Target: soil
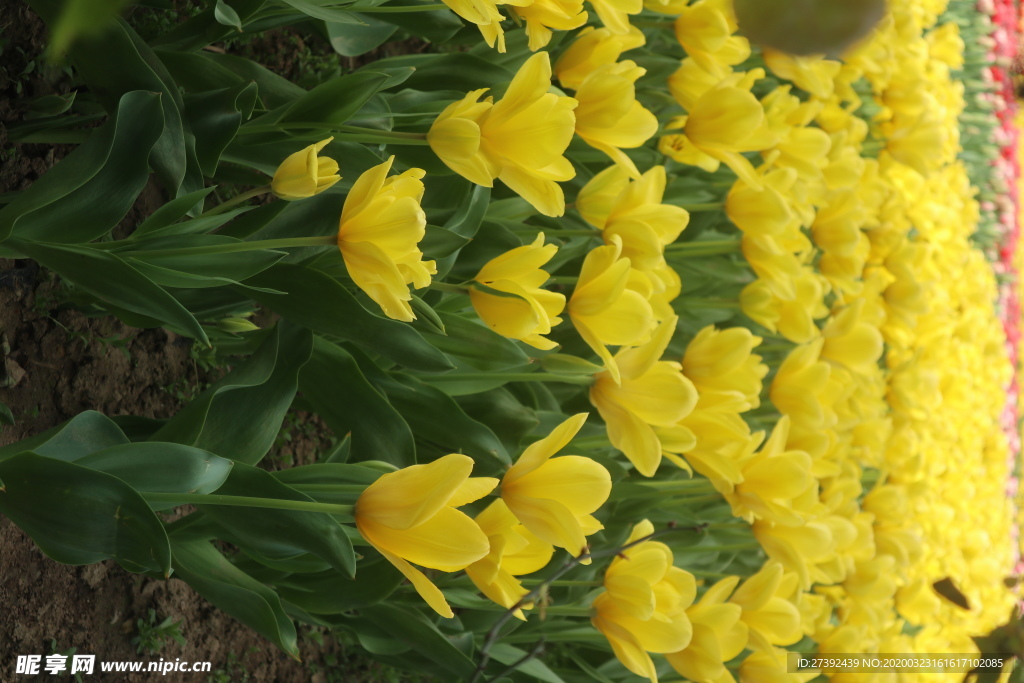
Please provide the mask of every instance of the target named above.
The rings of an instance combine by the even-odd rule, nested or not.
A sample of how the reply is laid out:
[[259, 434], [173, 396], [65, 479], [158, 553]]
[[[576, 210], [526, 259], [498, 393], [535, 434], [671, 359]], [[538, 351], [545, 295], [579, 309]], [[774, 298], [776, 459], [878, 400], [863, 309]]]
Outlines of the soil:
[[[229, 681], [333, 682], [395, 680], [394, 675], [351, 651], [320, 629], [300, 628], [301, 663], [291, 659], [262, 637], [204, 601], [179, 579], [155, 580], [126, 572], [112, 561], [81, 567], [65, 566], [47, 558], [22, 531], [0, 515], [0, 681], [38, 680], [54, 676], [26, 677], [14, 675], [17, 655], [95, 654], [97, 661], [211, 661], [210, 674], [170, 673], [158, 679], [166, 682]], [[0, 332], [5, 343], [0, 354], [0, 386], [0, 401], [11, 409], [17, 424], [0, 427], [0, 447], [57, 425], [88, 408], [110, 415], [128, 414], [167, 419], [224, 368], [204, 370], [191, 355], [192, 341], [161, 329], [141, 330], [127, 327], [111, 317], [88, 318], [65, 301], [66, 291], [52, 275], [29, 260], [0, 260]], [[45, 44], [45, 27], [25, 5], [0, 2], [0, 29], [4, 33], [0, 61], [0, 196], [25, 188], [70, 151], [71, 146], [10, 143], [6, 126], [21, 119], [19, 104], [34, 96], [68, 91], [58, 72], [33, 65]], [[310, 414], [290, 414], [289, 436], [268, 459], [269, 468], [312, 462], [329, 432]], [[139, 624], [161, 623], [166, 617], [176, 621], [184, 644], [166, 642], [157, 652], [139, 653], [131, 640], [139, 634]], [[124, 234], [164, 201], [158, 188], [148, 186], [118, 230]], [[154, 680], [153, 674], [101, 673], [83, 679], [131, 683]]]

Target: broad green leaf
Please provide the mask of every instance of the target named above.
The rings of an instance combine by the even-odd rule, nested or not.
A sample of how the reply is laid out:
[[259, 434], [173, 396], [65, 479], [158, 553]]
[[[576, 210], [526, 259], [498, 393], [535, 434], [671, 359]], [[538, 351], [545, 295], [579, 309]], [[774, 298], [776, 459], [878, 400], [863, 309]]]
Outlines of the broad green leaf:
[[139, 237], [147, 233], [155, 231], [168, 226], [183, 218], [193, 206], [204, 200], [216, 188], [208, 187], [172, 200], [162, 205], [140, 224], [132, 233], [132, 237]]
[[442, 667], [453, 675], [465, 680], [471, 679], [476, 670], [476, 663], [460, 650], [426, 618], [420, 612], [389, 604], [378, 604], [362, 608], [359, 613], [361, 618], [374, 624], [386, 631], [393, 639], [414, 650], [424, 657]]
[[0, 477], [4, 487], [0, 492], [0, 511], [30, 536], [46, 555], [63, 564], [83, 565], [115, 558], [127, 571], [169, 574], [171, 561], [168, 539], [162, 524], [141, 496], [127, 484], [113, 476], [71, 463], [30, 452], [24, 452], [0, 462]]
[[0, 241], [12, 235], [26, 239], [63, 242], [88, 242], [109, 232], [127, 213], [149, 178], [149, 155], [165, 126], [159, 96], [149, 92], [129, 92], [120, 100], [115, 117], [99, 129], [83, 144], [0, 211]]
[[148, 441], [121, 445], [94, 452], [78, 460], [80, 465], [118, 477], [137, 491], [160, 493], [196, 493], [207, 494], [216, 491], [228, 477], [234, 462], [208, 452], [179, 444]]
[[293, 657], [298, 658], [297, 638], [294, 624], [285, 614], [278, 595], [272, 590], [234, 566], [209, 542], [201, 540], [186, 541], [175, 537], [172, 541], [174, 575], [185, 581], [198, 593], [211, 603], [258, 632]]
[[288, 292], [284, 295], [253, 293], [255, 299], [284, 317], [317, 333], [353, 342], [411, 368], [431, 372], [445, 371], [453, 367], [444, 354], [432, 346], [414, 329], [406, 324], [376, 315], [365, 309], [345, 287], [322, 272], [303, 266], [280, 263], [243, 282], [248, 285]]
[[16, 247], [30, 257], [69, 280], [84, 291], [117, 307], [167, 323], [208, 344], [208, 340], [204, 330], [194, 316], [166, 291], [115, 254], [87, 247], [41, 243], [17, 242]]
[[390, 24], [366, 14], [353, 14], [364, 25], [326, 21], [326, 28], [330, 42], [335, 51], [346, 57], [356, 57], [372, 50], [387, 41], [397, 30], [397, 26]]
[[434, 260], [444, 258], [453, 254], [470, 242], [469, 238], [460, 235], [454, 231], [439, 226], [427, 225], [423, 240], [418, 244], [426, 257]]
[[100, 33], [115, 21], [123, 7], [128, 4], [128, 0], [66, 0], [59, 17], [53, 28], [50, 38], [49, 52], [51, 56], [58, 59], [64, 55], [68, 48], [76, 39], [88, 37]]
[[[546, 683], [566, 683], [540, 659], [533, 658], [516, 667], [515, 671], [532, 677]], [[503, 643], [495, 643], [490, 650], [491, 658], [504, 665], [510, 666], [526, 657], [528, 653], [522, 649]], [[538, 635], [538, 640], [542, 639], [542, 635]]]
[[368, 100], [379, 91], [388, 79], [386, 74], [370, 71], [349, 74], [326, 82], [308, 92], [278, 114], [269, 114], [270, 122], [260, 118], [260, 123], [270, 123], [309, 122], [322, 123], [328, 130], [331, 126], [342, 124], [357, 113]]
[[427, 332], [423, 333], [424, 338], [431, 344], [459, 362], [477, 370], [506, 370], [510, 368], [527, 366], [530, 362], [529, 357], [512, 341], [496, 333], [484, 325], [460, 316], [440, 311], [439, 316], [444, 325], [446, 333], [444, 336]]
[[257, 85], [251, 82], [220, 90], [209, 91], [193, 95], [184, 95], [185, 116], [195, 137], [196, 157], [204, 175], [211, 176], [215, 174], [221, 155], [234, 138], [241, 124], [250, 118], [257, 99]]
[[134, 241], [116, 253], [134, 261], [142, 261], [163, 268], [209, 277], [216, 277], [239, 281], [244, 280], [274, 265], [286, 254], [282, 251], [261, 249], [257, 250], [222, 253], [191, 254], [174, 253], [180, 249], [196, 249], [242, 245], [242, 241], [229, 236], [200, 234], [198, 235], [154, 236], [140, 241]]
[[[204, 182], [195, 156], [194, 141], [182, 118], [183, 103], [178, 87], [152, 50], [124, 20], [118, 19], [100, 32], [76, 41], [68, 51], [69, 59], [76, 72], [76, 76], [86, 83], [108, 111], [114, 111], [121, 97], [132, 90], [159, 94], [158, 100], [163, 109], [164, 128], [153, 149], [150, 165], [171, 196], [176, 197], [201, 189]], [[52, 26], [58, 7], [56, 0], [32, 0], [31, 5]]]
[[198, 53], [157, 50], [156, 54], [178, 83], [188, 92], [199, 93], [253, 83], [257, 85], [259, 99], [266, 108], [274, 108], [287, 104], [304, 95], [307, 91], [250, 60], [233, 55], [214, 53], [204, 51]]
[[96, 411], [84, 411], [62, 424], [36, 435], [7, 446], [0, 448], [0, 461], [25, 451], [32, 451], [47, 457], [68, 461], [74, 461], [91, 453], [119, 445], [128, 443], [128, 439], [120, 429], [111, 419]]
[[[340, 524], [328, 513], [206, 504], [198, 504], [200, 509], [218, 524], [228, 530], [237, 544], [273, 559], [287, 559], [303, 553], [310, 553], [328, 562], [332, 567], [346, 576], [354, 577], [356, 568], [355, 554], [347, 534]], [[269, 472], [243, 464], [236, 463], [226, 481], [217, 491], [217, 495], [240, 496], [313, 502], [312, 498], [280, 482]]]
[[438, 445], [447, 451], [465, 453], [489, 470], [493, 470], [495, 463], [510, 465], [511, 461], [505, 447], [490, 428], [469, 417], [449, 395], [408, 375], [395, 373], [385, 376], [379, 385], [386, 393], [390, 402], [399, 412], [412, 429], [415, 436]]
[[359, 572], [354, 580], [343, 577], [334, 572], [327, 572], [316, 574], [295, 574], [275, 583], [275, 588], [282, 599], [297, 606], [310, 614], [337, 614], [350, 610], [363, 608], [384, 601], [405, 579], [396, 568], [378, 555], [375, 559], [361, 561]]
[[[210, 233], [239, 217], [253, 211], [256, 207], [246, 206], [218, 214], [200, 217], [180, 222], [157, 226], [141, 226], [130, 236], [132, 247], [141, 243], [135, 239], [191, 235], [196, 235]], [[181, 198], [194, 197], [196, 193]], [[217, 234], [222, 234], [226, 231], [221, 231]]]
[[190, 403], [152, 437], [152, 441], [169, 441], [196, 447], [242, 463], [255, 464], [263, 458], [274, 443], [286, 413], [294, 398], [299, 370], [309, 359], [312, 347], [312, 338], [308, 331], [297, 327], [278, 325], [254, 354], [243, 364], [217, 382]]
[[28, 110], [25, 115], [26, 120], [59, 116], [69, 110], [73, 104], [77, 95], [77, 91], [72, 91], [66, 95], [54, 94], [46, 95], [35, 98], [26, 106]]
[[[466, 26], [454, 12], [444, 11], [419, 11], [412, 12], [376, 14], [375, 17], [404, 29], [410, 34], [423, 38], [432, 43], [443, 44]], [[411, 6], [433, 4], [428, 0], [403, 0], [402, 4]]]
[[[391, 57], [375, 61], [371, 68], [413, 67], [417, 70], [406, 82], [406, 86], [413, 89], [426, 91], [452, 89], [467, 91], [482, 88], [489, 88], [499, 83], [511, 80], [515, 72], [490, 60], [464, 53], [449, 53], [444, 55], [432, 54], [420, 54]], [[389, 16], [386, 21], [393, 21]]]
[[539, 420], [535, 411], [519, 402], [507, 388], [503, 387], [456, 400], [469, 417], [489, 427], [503, 442], [510, 451], [518, 452], [520, 442], [539, 425]]
[[241, 19], [235, 10], [223, 0], [216, 0], [214, 11], [214, 16], [217, 22], [223, 25], [232, 27], [241, 32], [243, 31]]
[[412, 432], [402, 417], [374, 387], [366, 380], [352, 356], [342, 348], [317, 336], [314, 341], [312, 356], [300, 374], [299, 387], [304, 397], [339, 438], [350, 432], [352, 436], [351, 455], [353, 460], [382, 460], [403, 467], [417, 463]]
[[286, 4], [294, 8], [305, 15], [328, 22], [337, 22], [361, 24], [360, 19], [353, 13], [335, 6], [326, 6], [313, 0], [281, 0]]

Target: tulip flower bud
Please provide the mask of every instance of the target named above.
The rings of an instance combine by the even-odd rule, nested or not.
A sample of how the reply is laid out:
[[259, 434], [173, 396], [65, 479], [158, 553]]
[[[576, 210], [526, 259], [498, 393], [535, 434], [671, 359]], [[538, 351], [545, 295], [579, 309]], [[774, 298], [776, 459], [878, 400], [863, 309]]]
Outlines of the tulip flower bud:
[[279, 198], [290, 201], [311, 197], [331, 187], [341, 179], [337, 162], [329, 157], [318, 157], [318, 153], [332, 141], [332, 137], [309, 146], [302, 150], [291, 155], [284, 160], [275, 172], [271, 185], [273, 191]]

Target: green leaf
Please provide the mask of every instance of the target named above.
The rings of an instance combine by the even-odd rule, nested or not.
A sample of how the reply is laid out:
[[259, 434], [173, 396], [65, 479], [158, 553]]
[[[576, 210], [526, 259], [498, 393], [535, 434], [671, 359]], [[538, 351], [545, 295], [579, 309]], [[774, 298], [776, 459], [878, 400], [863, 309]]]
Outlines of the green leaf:
[[102, 300], [129, 311], [153, 318], [183, 330], [205, 344], [209, 344], [205, 331], [193, 315], [166, 291], [115, 254], [87, 247], [39, 243], [17, 242], [17, 248], [43, 265], [71, 281], [84, 291]]
[[185, 96], [185, 114], [195, 138], [196, 157], [204, 175], [211, 176], [215, 174], [221, 155], [235, 136], [242, 123], [250, 118], [257, 99], [257, 85], [251, 82], [220, 90], [207, 91], [199, 94]]
[[317, 336], [314, 341], [312, 356], [300, 374], [300, 391], [339, 438], [350, 432], [352, 436], [351, 454], [353, 460], [382, 460], [403, 467], [417, 463], [413, 435], [403, 418], [373, 386], [366, 380], [352, 356], [342, 348]]
[[460, 366], [464, 364], [479, 370], [505, 370], [515, 367], [523, 367], [530, 363], [529, 357], [512, 341], [500, 335], [483, 325], [454, 314], [443, 312], [437, 312], [447, 332], [444, 336], [423, 331], [423, 336], [431, 345], [460, 362]]
[[398, 56], [375, 61], [372, 68], [413, 67], [417, 70], [406, 82], [407, 87], [421, 91], [454, 90], [467, 91], [482, 88], [489, 88], [512, 79], [514, 72], [489, 60], [465, 53], [451, 53], [443, 55], [431, 54], [419, 54]]
[[228, 476], [234, 463], [206, 451], [174, 443], [165, 443], [149, 441], [116, 446], [92, 453], [78, 460], [77, 464], [116, 476], [137, 491], [156, 493], [212, 493], [222, 485]]
[[[207, 5], [208, 9], [150, 41], [153, 45], [165, 49], [182, 50], [186, 52], [196, 52], [231, 35], [234, 27], [226, 26], [217, 21], [215, 14], [215, 7]], [[252, 19], [266, 4], [266, 0], [232, 0], [232, 6], [244, 24]]]
[[489, 470], [493, 470], [496, 462], [511, 466], [511, 461], [505, 447], [490, 428], [469, 417], [449, 395], [408, 375], [392, 373], [380, 384], [394, 407], [399, 411], [418, 439], [423, 439], [443, 447], [448, 452], [465, 453]]
[[234, 87], [254, 82], [258, 88], [258, 95], [265, 108], [273, 108], [288, 104], [306, 93], [304, 89], [277, 75], [249, 59], [232, 55], [207, 52], [192, 53], [158, 50], [156, 54], [177, 82], [189, 92], [201, 93], [207, 91]]
[[37, 435], [0, 448], [0, 461], [25, 451], [32, 451], [47, 457], [68, 461], [74, 461], [94, 452], [128, 443], [128, 439], [120, 429], [111, 419], [96, 411], [84, 411], [66, 422]]
[[249, 626], [295, 658], [299, 656], [294, 625], [284, 612], [280, 599], [275, 592], [233, 565], [212, 545], [204, 540], [193, 540], [189, 541], [173, 538], [172, 543], [174, 571], [176, 575], [212, 604]]
[[327, 129], [334, 125], [342, 124], [356, 114], [369, 99], [381, 89], [388, 79], [386, 74], [370, 71], [362, 71], [330, 80], [311, 90], [291, 104], [277, 117], [271, 116], [276, 123], [300, 122], [312, 122], [323, 123]]
[[28, 110], [25, 115], [26, 120], [59, 116], [69, 110], [73, 104], [77, 95], [77, 91], [72, 91], [66, 95], [54, 94], [46, 95], [35, 98], [27, 104]]
[[[518, 666], [515, 670], [520, 673], [528, 675], [546, 683], [566, 683], [561, 678], [539, 659], [533, 658]], [[495, 643], [490, 650], [492, 658], [504, 665], [509, 666], [520, 660], [528, 654], [525, 650], [503, 643]], [[542, 637], [538, 634], [538, 640]]]
[[312, 337], [308, 331], [298, 327], [277, 325], [273, 332], [247, 361], [217, 382], [190, 403], [152, 437], [152, 441], [169, 441], [196, 447], [242, 463], [255, 464], [265, 456], [273, 444], [295, 395], [299, 370], [309, 359], [312, 348]]
[[337, 614], [350, 610], [363, 608], [379, 603], [389, 597], [404, 579], [401, 573], [389, 562], [378, 556], [374, 559], [361, 561], [360, 570], [354, 580], [343, 577], [334, 572], [327, 572], [316, 574], [295, 574], [274, 584], [281, 598], [311, 614]]
[[335, 51], [346, 57], [357, 57], [376, 48], [388, 40], [397, 30], [397, 26], [382, 21], [365, 14], [352, 14], [364, 25], [326, 21], [326, 28], [330, 42]]
[[150, 153], [165, 127], [159, 96], [149, 92], [129, 92], [120, 100], [115, 117], [91, 135], [89, 139], [0, 211], [0, 242], [10, 235], [40, 241], [87, 242], [106, 234], [125, 216], [148, 181]]
[[5, 403], [0, 403], [0, 424], [12, 426], [15, 425], [15, 419], [13, 414], [9, 407]]
[[[458, 16], [451, 12], [443, 11], [413, 12], [391, 13], [375, 15], [381, 20], [395, 25], [416, 36], [423, 38], [432, 43], [443, 43], [463, 29], [465, 25]], [[410, 6], [432, 4], [431, 0], [403, 0], [401, 4]]]
[[216, 188], [208, 187], [172, 200], [162, 205], [140, 224], [132, 233], [132, 237], [138, 237], [171, 225], [185, 216], [191, 208], [204, 200]]
[[49, 51], [51, 56], [58, 59], [64, 55], [68, 48], [76, 39], [88, 37], [100, 33], [115, 21], [122, 8], [127, 4], [129, 0], [67, 0], [63, 5], [59, 18], [53, 28], [50, 40]]
[[426, 257], [434, 260], [450, 256], [469, 243], [470, 239], [462, 236], [451, 230], [427, 224], [424, 239], [418, 244]]
[[[273, 559], [288, 559], [304, 553], [310, 553], [324, 560], [332, 567], [346, 576], [355, 576], [356, 562], [353, 547], [344, 529], [330, 514], [316, 512], [199, 504], [200, 510], [229, 532], [237, 544]], [[218, 490], [218, 495], [248, 496], [283, 500], [314, 501], [310, 497], [280, 482], [269, 472], [243, 464], [236, 464], [225, 482]]]
[[322, 272], [303, 266], [280, 263], [245, 281], [244, 284], [287, 292], [283, 295], [253, 293], [253, 298], [291, 321], [309, 328], [316, 333], [335, 337], [353, 342], [411, 368], [429, 372], [445, 371], [453, 367], [445, 355], [426, 342], [416, 330], [406, 324], [375, 315], [364, 308], [347, 289], [335, 280]]
[[217, 22], [226, 26], [234, 27], [239, 32], [243, 31], [241, 19], [235, 10], [223, 0], [216, 0], [214, 11], [214, 16]]
[[[123, 19], [117, 19], [101, 32], [78, 41], [69, 48], [68, 55], [77, 77], [86, 83], [108, 111], [113, 111], [124, 94], [134, 90], [160, 94], [158, 100], [163, 110], [164, 128], [153, 149], [150, 164], [170, 196], [175, 197], [202, 189], [203, 179], [195, 157], [194, 141], [182, 118], [183, 103], [178, 87], [152, 50]], [[51, 26], [60, 5], [54, 0], [32, 0], [32, 5]]]
[[283, 0], [284, 3], [292, 7], [305, 15], [328, 22], [360, 23], [359, 18], [353, 13], [349, 11], [335, 7], [321, 5], [314, 0]]
[[476, 664], [465, 654], [461, 651], [432, 623], [419, 612], [388, 604], [377, 604], [363, 608], [359, 612], [361, 619], [354, 621], [368, 621], [387, 632], [391, 638], [440, 666], [461, 680], [470, 680], [476, 671]]
[[200, 235], [157, 236], [148, 239], [131, 243], [128, 250], [114, 252], [125, 257], [131, 256], [133, 261], [142, 261], [159, 267], [202, 276], [223, 278], [240, 281], [266, 270], [282, 259], [286, 252], [265, 249], [224, 253], [192, 254], [174, 254], [171, 250], [186, 248], [199, 248], [244, 244], [241, 240], [229, 236], [204, 234]]
[[0, 511], [30, 536], [46, 555], [63, 564], [82, 565], [113, 559], [130, 572], [158, 572], [166, 576], [170, 572], [171, 557], [168, 539], [162, 524], [140, 495], [119, 478], [71, 463], [26, 451], [0, 462], [0, 478], [5, 486], [0, 492]]
[[579, 357], [566, 354], [555, 353], [547, 355], [542, 359], [541, 364], [544, 370], [550, 373], [557, 374], [565, 374], [594, 375], [604, 370], [603, 366], [597, 365]]

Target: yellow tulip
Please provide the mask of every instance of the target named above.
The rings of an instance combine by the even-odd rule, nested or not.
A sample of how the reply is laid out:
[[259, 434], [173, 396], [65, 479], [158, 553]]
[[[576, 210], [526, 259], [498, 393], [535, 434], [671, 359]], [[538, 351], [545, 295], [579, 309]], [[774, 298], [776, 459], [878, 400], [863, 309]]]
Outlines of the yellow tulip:
[[477, 101], [487, 89], [472, 91], [463, 99], [448, 106], [436, 119], [427, 135], [428, 142], [439, 158], [455, 172], [480, 185], [492, 188], [494, 178], [502, 181], [544, 215], [561, 216], [564, 212], [564, 194], [556, 181], [571, 180], [575, 175], [575, 169], [563, 155], [572, 138], [577, 123], [573, 112], [577, 105], [576, 99], [550, 93], [551, 71], [548, 53], [541, 52], [528, 59], [514, 77], [504, 97], [496, 103], [490, 97], [482, 102]]
[[690, 680], [700, 683], [715, 683], [731, 680], [724, 663], [730, 661], [745, 649], [748, 639], [748, 628], [741, 618], [742, 610], [739, 606], [726, 602], [738, 582], [738, 577], [727, 577], [715, 583], [701, 597], [699, 601], [686, 610], [694, 632], [691, 641], [685, 649], [665, 655], [668, 661], [676, 671]]
[[752, 352], [763, 340], [753, 335], [748, 329], [737, 327], [719, 330], [709, 325], [698, 332], [688, 345], [682, 360], [682, 371], [693, 383], [700, 397], [698, 405], [707, 406], [714, 400], [713, 394], [725, 394], [732, 398], [739, 398], [742, 402], [735, 407], [740, 413], [759, 407], [763, 379], [768, 373], [768, 366], [762, 363], [762, 357]]
[[790, 673], [788, 669], [786, 652], [777, 648], [772, 648], [768, 651], [758, 650], [751, 653], [740, 666], [739, 673], [740, 683], [805, 683], [819, 676], [817, 670]]
[[643, 9], [643, 0], [589, 0], [603, 25], [614, 34], [623, 35], [627, 34], [633, 29], [629, 21], [629, 15], [640, 13]]
[[580, 413], [559, 424], [549, 435], [526, 448], [518, 460], [506, 473], [501, 484], [501, 498], [526, 529], [543, 541], [565, 549], [575, 556], [581, 555], [587, 547], [585, 537], [602, 529], [602, 524], [590, 514], [602, 506], [612, 491], [609, 472], [601, 465], [587, 457], [573, 455], [551, 458], [566, 446], [582, 427], [587, 418], [588, 413]]
[[737, 65], [750, 56], [750, 45], [746, 38], [733, 35], [737, 28], [730, 3], [717, 0], [703, 0], [680, 9], [679, 17], [675, 23], [675, 31], [677, 39], [688, 55], [710, 71], [714, 71], [716, 67]]
[[279, 198], [290, 201], [311, 197], [331, 187], [341, 179], [337, 162], [329, 157], [318, 157], [319, 152], [332, 141], [332, 137], [307, 147], [287, 157], [275, 171], [271, 184], [272, 190]]
[[543, 336], [562, 321], [558, 316], [565, 307], [565, 298], [563, 294], [551, 292], [540, 288], [550, 275], [540, 268], [556, 254], [558, 248], [555, 244], [544, 245], [544, 234], [540, 233], [532, 244], [515, 248], [489, 261], [473, 279], [489, 288], [515, 296], [504, 297], [470, 286], [470, 298], [473, 306], [479, 316], [489, 327], [505, 337], [517, 339], [543, 351], [553, 348], [557, 345]]
[[[691, 624], [686, 612], [696, 596], [696, 582], [692, 574], [674, 566], [674, 555], [667, 545], [649, 539], [628, 548], [613, 560], [606, 572], [604, 582], [605, 591], [594, 600], [592, 623], [608, 640], [617, 658], [630, 671], [657, 683], [657, 672], [649, 653], [675, 653], [689, 645], [693, 634]], [[642, 520], [634, 529], [626, 543], [634, 543], [652, 534], [655, 527], [647, 520]]]
[[791, 645], [799, 641], [803, 636], [800, 613], [796, 605], [786, 597], [798, 591], [798, 576], [786, 572], [781, 564], [769, 561], [755, 574], [745, 580], [729, 600], [742, 608], [741, 620], [748, 626], [751, 649], [770, 650], [773, 645]]
[[659, 360], [666, 349], [676, 328], [677, 319], [673, 318], [661, 324], [647, 343], [639, 347], [620, 350], [614, 360], [620, 375], [616, 377], [608, 370], [598, 374], [590, 392], [590, 399], [606, 422], [610, 442], [627, 457], [640, 474], [647, 477], [653, 477], [662, 459], [663, 447], [656, 428], [671, 430], [692, 411], [697, 402], [697, 392], [691, 381], [682, 374], [680, 363]]
[[588, 26], [580, 32], [574, 42], [559, 58], [554, 67], [554, 72], [562, 86], [576, 91], [586, 78], [598, 68], [616, 63], [623, 52], [642, 46], [646, 42], [643, 33], [635, 27], [631, 27], [627, 34], [616, 34], [605, 28], [596, 29]]
[[834, 555], [835, 543], [830, 527], [822, 522], [809, 522], [801, 526], [786, 526], [760, 520], [751, 525], [755, 537], [764, 549], [768, 557], [781, 563], [787, 570], [795, 573], [799, 577], [801, 589], [806, 590], [820, 577], [820, 573], [815, 571], [814, 564], [827, 560]]
[[411, 466], [382, 476], [361, 494], [355, 506], [354, 515], [359, 533], [405, 576], [424, 600], [441, 616], [452, 618], [453, 613], [442, 593], [414, 564], [447, 572], [458, 571], [486, 556], [489, 549], [488, 537], [472, 519], [455, 508], [477, 500], [493, 490], [499, 481], [491, 478], [469, 478], [474, 463], [469, 456], [452, 453], [428, 464]]
[[782, 79], [789, 81], [806, 92], [821, 100], [828, 100], [833, 94], [834, 82], [842, 66], [840, 62], [827, 59], [823, 56], [796, 56], [768, 48], [763, 48], [762, 53], [765, 63], [771, 71]]
[[709, 172], [716, 172], [723, 162], [751, 187], [759, 190], [764, 186], [751, 163], [741, 153], [765, 150], [775, 145], [778, 140], [765, 124], [765, 109], [749, 90], [734, 84], [737, 78], [729, 78], [700, 97], [688, 115], [679, 117], [670, 125], [670, 129], [682, 129], [682, 133], [665, 135], [659, 142], [659, 151], [680, 163], [697, 166]]
[[655, 276], [658, 286], [662, 284], [661, 276], [665, 269], [664, 248], [675, 241], [688, 224], [691, 215], [682, 208], [662, 203], [666, 182], [665, 166], [655, 166], [643, 174], [639, 180], [631, 183], [626, 171], [621, 166], [612, 166], [599, 173], [587, 183], [577, 196], [576, 208], [587, 222], [602, 231], [606, 244], [612, 243], [611, 236], [618, 236], [622, 243], [622, 255], [629, 259], [632, 267]]
[[630, 260], [621, 256], [622, 239], [613, 235], [610, 244], [593, 249], [585, 258], [577, 284], [568, 305], [568, 313], [576, 329], [584, 340], [598, 355], [614, 378], [618, 380], [618, 368], [606, 345], [633, 346], [647, 342], [656, 323], [653, 310], [646, 294], [650, 294], [650, 281], [640, 273], [632, 269]]
[[[476, 522], [488, 537], [490, 550], [484, 558], [466, 567], [466, 573], [481, 592], [494, 602], [507, 608], [515, 606], [528, 592], [515, 577], [539, 571], [549, 562], [553, 554], [552, 545], [541, 540], [525, 528], [512, 513], [503, 500], [497, 499], [476, 517]], [[532, 608], [531, 604], [525, 604], [514, 613], [517, 618], [525, 620], [522, 610]]]
[[498, 51], [503, 53], [506, 51], [504, 33], [500, 23], [505, 19], [498, 8], [498, 4], [517, 5], [525, 0], [519, 0], [495, 2], [494, 0], [442, 0], [450, 9], [462, 18], [469, 22], [477, 25], [488, 45], [493, 48], [497, 42]]
[[637, 180], [641, 175], [634, 163], [621, 149], [640, 147], [658, 131], [658, 119], [636, 99], [635, 82], [647, 72], [630, 60], [622, 62], [598, 67], [580, 84], [575, 96], [579, 104], [576, 110], [576, 132], [585, 142], [608, 155], [614, 162], [629, 172], [630, 176]]
[[426, 218], [420, 204], [424, 190], [421, 180], [425, 173], [420, 169], [410, 169], [397, 176], [386, 177], [394, 160], [393, 155], [385, 162], [366, 171], [356, 180], [345, 202], [339, 224], [338, 245], [350, 276], [355, 284], [374, 300], [388, 317], [411, 322], [415, 317], [409, 303], [411, 299], [408, 284], [421, 288], [428, 286], [436, 269], [434, 261], [422, 261], [423, 254], [417, 246], [425, 234]]
[[790, 199], [780, 189], [780, 185], [784, 186], [789, 185], [786, 170], [778, 169], [767, 174], [764, 178], [763, 188], [758, 190], [751, 187], [741, 180], [735, 182], [726, 198], [725, 211], [730, 220], [745, 234], [756, 236], [773, 236], [780, 237], [800, 230], [800, 220], [792, 208]]
[[548, 45], [553, 34], [552, 29], [564, 31], [576, 29], [586, 23], [588, 16], [583, 9], [583, 0], [534, 0], [528, 4], [518, 7], [514, 11], [526, 22], [526, 33], [528, 37], [528, 46], [531, 51], [536, 51]]

